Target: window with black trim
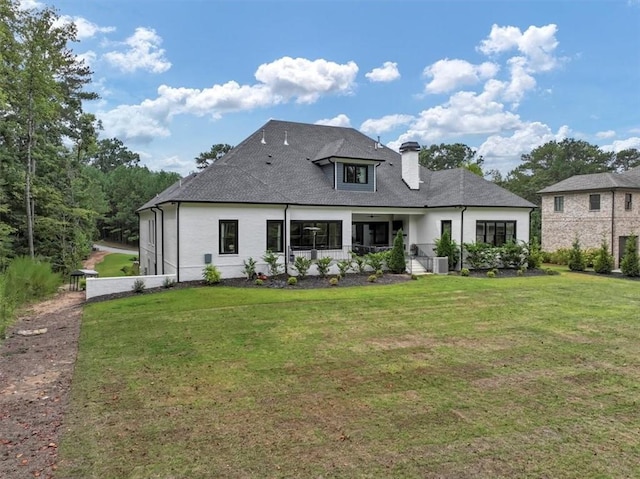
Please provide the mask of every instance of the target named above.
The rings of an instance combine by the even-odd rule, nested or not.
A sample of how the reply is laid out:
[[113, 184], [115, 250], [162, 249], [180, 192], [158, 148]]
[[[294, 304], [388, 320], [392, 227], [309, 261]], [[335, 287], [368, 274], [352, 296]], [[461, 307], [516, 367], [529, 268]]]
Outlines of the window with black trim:
[[450, 220], [442, 220], [441, 223], [441, 237], [446, 232], [448, 232], [450, 238], [451, 238], [452, 230], [452, 221]]
[[238, 254], [238, 220], [219, 220], [219, 254]]
[[500, 246], [511, 240], [516, 240], [516, 221], [476, 221], [476, 242], [489, 244], [495, 246]]
[[284, 231], [284, 220], [267, 220], [267, 240], [266, 249], [275, 252], [284, 252], [283, 230]]
[[626, 193], [625, 196], [625, 210], [628, 211], [632, 210], [632, 194], [630, 193]]
[[149, 223], [148, 239], [148, 243], [151, 245], [155, 245], [155, 239], [156, 233], [155, 224], [155, 220], [150, 220]]
[[554, 212], [563, 212], [564, 206], [564, 196], [555, 196], [554, 199]]
[[600, 194], [592, 194], [590, 195], [589, 196], [589, 210], [592, 211], [599, 211], [600, 209]]
[[365, 165], [361, 165], [345, 164], [344, 166], [343, 179], [344, 183], [367, 184], [368, 182], [368, 167]]
[[297, 250], [305, 250], [318, 249], [342, 249], [342, 221], [290, 221], [290, 244], [292, 249]]

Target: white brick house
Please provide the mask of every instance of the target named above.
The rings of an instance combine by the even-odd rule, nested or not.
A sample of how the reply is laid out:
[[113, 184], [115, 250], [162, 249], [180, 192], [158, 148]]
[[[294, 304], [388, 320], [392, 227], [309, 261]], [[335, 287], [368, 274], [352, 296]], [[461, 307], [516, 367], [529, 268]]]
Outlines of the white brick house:
[[192, 174], [176, 183], [140, 208], [140, 266], [144, 274], [176, 274], [178, 281], [199, 280], [206, 264], [213, 264], [221, 270], [223, 277], [240, 277], [244, 261], [251, 257], [258, 261], [258, 270], [267, 271], [261, 259], [267, 249], [280, 253], [282, 262], [288, 269], [295, 255], [308, 255], [312, 249], [337, 259], [347, 257], [350, 251], [365, 251], [390, 245], [398, 229], [403, 229], [407, 251], [412, 244], [426, 252], [446, 227], [457, 243], [480, 241], [499, 244], [511, 238], [528, 242], [530, 213], [535, 205], [464, 169], [430, 171], [418, 165], [419, 145], [414, 142], [404, 143], [400, 155], [353, 129], [271, 120], [224, 156], [199, 173]]
[[541, 190], [542, 250], [550, 252], [563, 248], [570, 248], [577, 237], [582, 248], [599, 248], [604, 238], [609, 245], [617, 268], [624, 252], [624, 248], [627, 238], [640, 232], [640, 166], [623, 173], [603, 173], [583, 175], [576, 175]]

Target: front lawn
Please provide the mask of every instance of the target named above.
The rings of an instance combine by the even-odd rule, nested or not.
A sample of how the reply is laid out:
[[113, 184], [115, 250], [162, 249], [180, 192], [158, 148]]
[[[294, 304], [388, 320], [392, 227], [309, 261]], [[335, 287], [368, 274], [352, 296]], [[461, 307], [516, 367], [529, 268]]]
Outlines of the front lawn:
[[636, 282], [567, 273], [560, 276], [500, 279], [431, 276], [399, 285], [308, 290], [240, 289], [224, 287], [198, 288], [145, 295], [86, 306], [69, 413], [66, 418], [57, 476], [67, 478], [203, 478], [434, 477], [534, 478], [640, 477], [640, 365], [639, 290]]
[[96, 271], [99, 273], [99, 277], [112, 277], [125, 276], [128, 274], [122, 269], [125, 268], [132, 269], [134, 265], [133, 261], [138, 259], [135, 253], [128, 254], [118, 253], [111, 253], [106, 255], [102, 261], [96, 264]]

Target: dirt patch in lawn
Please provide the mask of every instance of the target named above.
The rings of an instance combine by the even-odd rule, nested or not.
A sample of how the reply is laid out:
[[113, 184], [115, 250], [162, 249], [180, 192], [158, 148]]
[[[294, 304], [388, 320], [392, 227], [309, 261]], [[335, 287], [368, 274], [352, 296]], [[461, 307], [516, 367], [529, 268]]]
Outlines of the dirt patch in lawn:
[[[0, 477], [6, 479], [32, 477], [51, 478], [57, 467], [57, 450], [61, 434], [64, 415], [67, 408], [77, 349], [84, 292], [64, 290], [51, 299], [30, 306], [21, 311], [17, 320], [6, 330], [6, 338], [0, 345]], [[108, 252], [94, 252], [83, 266], [91, 270]]]

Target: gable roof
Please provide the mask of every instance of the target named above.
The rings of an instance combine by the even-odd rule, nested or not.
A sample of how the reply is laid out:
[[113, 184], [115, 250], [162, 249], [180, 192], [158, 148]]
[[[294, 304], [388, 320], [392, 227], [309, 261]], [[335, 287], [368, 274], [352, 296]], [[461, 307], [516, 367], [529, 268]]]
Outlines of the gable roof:
[[[464, 169], [433, 172], [420, 166], [421, 184], [419, 190], [410, 190], [402, 178], [401, 155], [352, 128], [337, 127], [271, 120], [222, 157], [200, 172], [192, 174], [173, 185], [140, 208], [146, 209], [165, 202], [203, 202], [353, 206], [402, 207], [449, 206], [469, 205], [478, 206], [536, 207], [532, 203]], [[376, 161], [376, 192], [365, 192], [336, 190], [330, 178], [319, 164], [334, 158]]]
[[563, 192], [605, 190], [623, 188], [637, 189], [640, 188], [640, 168], [635, 168], [622, 174], [610, 172], [580, 175], [576, 175], [549, 186], [539, 191], [538, 194], [543, 194]]

